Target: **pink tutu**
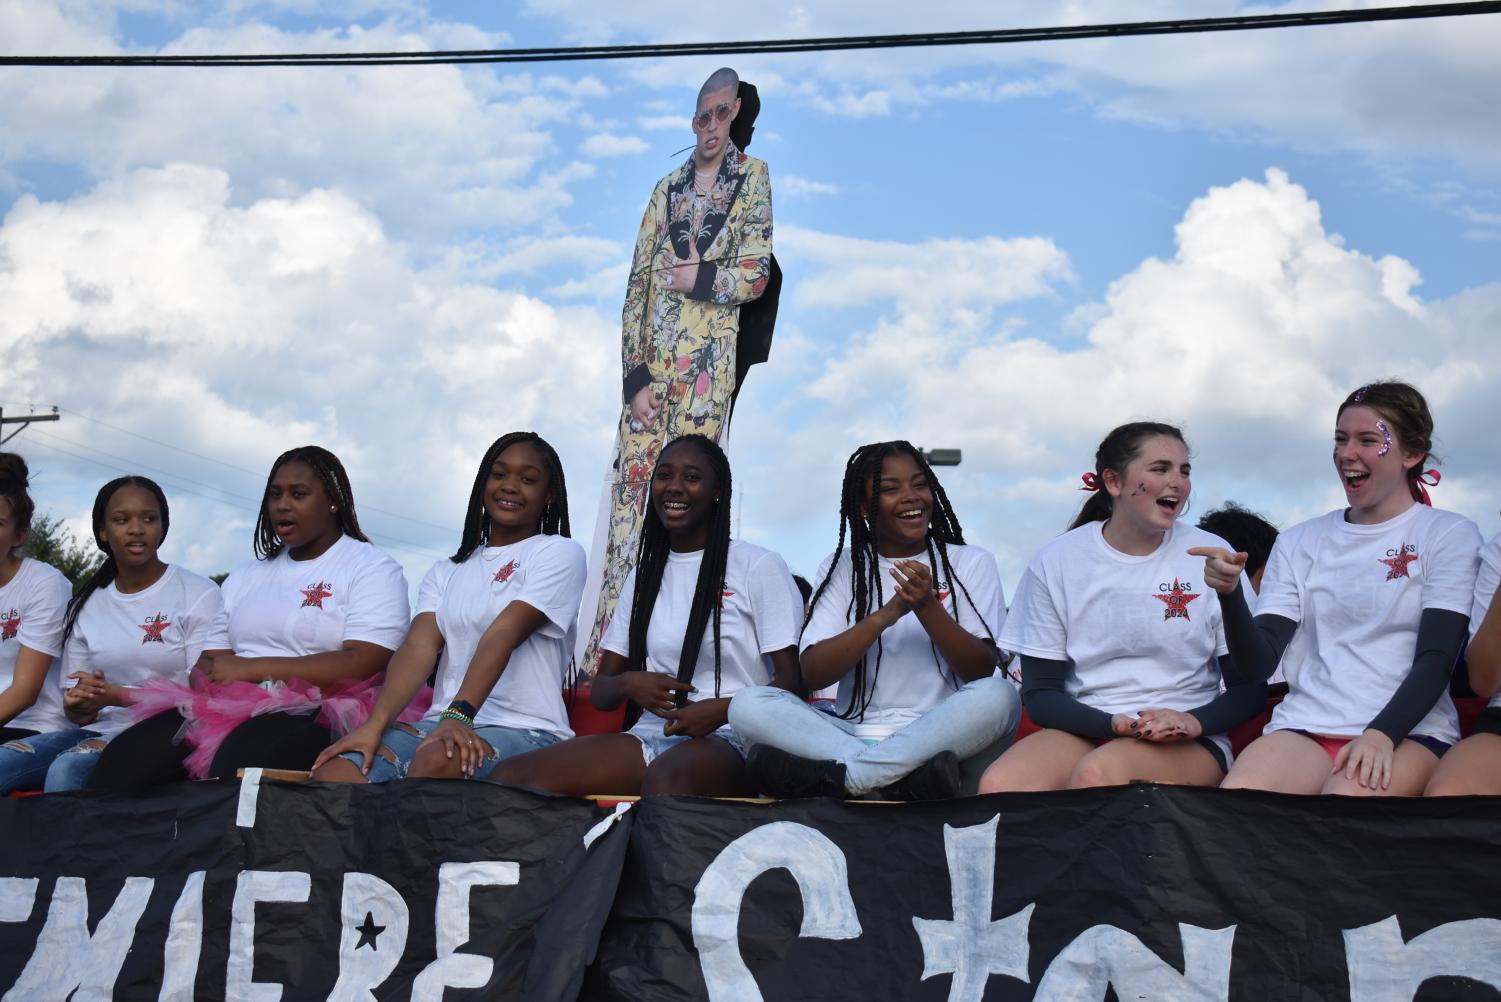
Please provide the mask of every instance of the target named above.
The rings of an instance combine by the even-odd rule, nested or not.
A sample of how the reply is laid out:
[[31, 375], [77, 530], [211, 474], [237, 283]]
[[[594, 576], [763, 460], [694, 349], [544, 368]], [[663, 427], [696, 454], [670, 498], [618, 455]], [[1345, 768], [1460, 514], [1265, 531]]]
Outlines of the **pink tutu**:
[[[191, 778], [204, 779], [221, 744], [232, 731], [252, 717], [274, 712], [316, 715], [316, 721], [341, 736], [363, 724], [371, 713], [384, 677], [383, 672], [361, 681], [337, 684], [325, 692], [317, 686], [300, 679], [279, 681], [270, 687], [248, 682], [212, 683], [195, 668], [190, 685], [163, 679], [150, 680], [135, 690], [129, 712], [133, 724], [169, 710], [177, 710], [186, 720], [177, 737], [193, 747], [184, 764]], [[425, 686], [397, 718], [408, 723], [422, 718], [431, 706], [432, 690]]]

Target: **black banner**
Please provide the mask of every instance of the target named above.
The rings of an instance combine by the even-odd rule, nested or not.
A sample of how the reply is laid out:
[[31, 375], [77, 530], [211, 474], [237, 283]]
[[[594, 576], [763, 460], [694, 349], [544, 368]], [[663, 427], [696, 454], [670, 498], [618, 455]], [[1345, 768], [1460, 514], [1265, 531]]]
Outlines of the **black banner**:
[[1494, 798], [1435, 801], [1290, 796], [1136, 785], [1109, 790], [987, 797], [932, 805], [864, 805], [811, 800], [767, 806], [660, 798], [638, 805], [621, 888], [582, 996], [590, 1000], [841, 1000], [1094, 1000], [1397, 1002], [1501, 998], [1501, 812]]
[[616, 810], [479, 783], [416, 781], [369, 787], [280, 784], [187, 784], [146, 799], [64, 794], [0, 802], [0, 999], [36, 999], [429, 1000], [510, 999], [663, 1002], [670, 1000], [1118, 1000], [1396, 1002], [1501, 998], [1501, 799], [1469, 798], [1438, 801], [1305, 797], [1146, 786], [897, 806], [809, 800], [768, 805], [661, 797]]
[[0, 981], [7, 1000], [98, 999], [227, 1000], [574, 999], [615, 892], [630, 822], [581, 801], [545, 797], [486, 784], [422, 781], [358, 787], [248, 782], [239, 784], [186, 784], [147, 799], [64, 794], [0, 802], [0, 826], [5, 845], [0, 882]]

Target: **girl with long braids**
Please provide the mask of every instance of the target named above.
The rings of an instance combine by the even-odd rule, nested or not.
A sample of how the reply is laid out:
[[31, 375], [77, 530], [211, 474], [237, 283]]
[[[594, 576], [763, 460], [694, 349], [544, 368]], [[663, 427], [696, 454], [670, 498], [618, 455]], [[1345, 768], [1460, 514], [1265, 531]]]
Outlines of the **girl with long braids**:
[[1242, 752], [1223, 785], [1288, 793], [1409, 796], [1421, 794], [1445, 752], [1459, 739], [1458, 718], [1447, 686], [1467, 632], [1482, 541], [1477, 526], [1466, 517], [1431, 507], [1423, 484], [1438, 481], [1423, 465], [1430, 457], [1434, 424], [1427, 402], [1415, 388], [1398, 381], [1380, 381], [1357, 388], [1338, 406], [1332, 458], [1348, 504], [1283, 532], [1272, 549], [1252, 620], [1239, 580], [1247, 555], [1216, 547], [1203, 549], [1206, 582], [1222, 594], [1230, 645], [1255, 678], [1266, 678], [1281, 663], [1290, 689], [1260, 737]]
[[811, 708], [793, 693], [756, 687], [737, 694], [730, 708], [731, 725], [751, 744], [750, 771], [760, 790], [782, 797], [876, 795], [886, 799], [942, 799], [959, 793], [959, 762], [1011, 735], [1019, 712], [1013, 687], [995, 673], [1000, 655], [994, 639], [1006, 613], [994, 557], [983, 548], [965, 544], [960, 524], [935, 474], [917, 449], [903, 440], [862, 446], [848, 460], [842, 485], [838, 545], [821, 567], [801, 640], [803, 678], [812, 690], [838, 683], [837, 717]]
[[369, 712], [382, 671], [408, 630], [407, 586], [399, 564], [367, 541], [358, 523], [350, 479], [336, 456], [318, 446], [303, 446], [280, 455], [271, 468], [255, 530], [255, 558], [233, 571], [222, 587], [232, 653], [202, 656], [191, 685], [151, 682], [137, 690], [131, 716], [140, 721], [108, 743], [90, 780], [91, 789], [133, 790], [189, 776], [231, 778], [244, 766], [306, 770], [335, 735]]
[[1122, 784], [1136, 780], [1192, 785], [1217, 786], [1231, 764], [1228, 730], [1258, 713], [1265, 703], [1265, 687], [1241, 677], [1229, 655], [1218, 600], [1196, 581], [1201, 565], [1189, 548], [1225, 545], [1222, 539], [1180, 520], [1191, 498], [1191, 470], [1187, 446], [1178, 427], [1154, 422], [1133, 422], [1113, 429], [1098, 446], [1093, 470], [1083, 476], [1090, 494], [1069, 531], [1046, 545], [1029, 563], [1001, 637], [1002, 646], [1021, 655], [1024, 699], [1031, 719], [1041, 729], [1013, 745], [982, 777], [981, 792], [1058, 789]]
[[502, 761], [490, 775], [496, 781], [565, 793], [735, 795], [747, 792], [742, 740], [726, 725], [729, 696], [748, 686], [770, 684], [792, 692], [799, 688], [796, 645], [801, 615], [800, 597], [785, 562], [774, 552], [730, 538], [731, 474], [724, 452], [705, 436], [688, 434], [666, 445], [654, 467], [638, 556], [602, 642], [603, 657], [590, 694], [595, 707], [609, 710], [627, 700], [640, 717], [626, 733], [582, 737]]
[[[124, 476], [106, 483], [97, 494], [92, 511], [93, 536], [105, 558], [68, 606], [64, 629], [63, 705], [71, 725], [54, 739], [72, 738], [72, 745], [55, 758], [47, 772], [44, 787], [49, 792], [83, 788], [98, 762], [102, 749], [129, 724], [128, 710], [140, 685], [157, 679], [185, 684], [192, 668], [204, 655], [229, 654], [226, 617], [219, 587], [208, 579], [161, 560], [158, 553], [170, 525], [168, 503], [158, 484], [143, 476]], [[10, 758], [9, 750], [0, 748], [0, 774]]]
[[39, 786], [53, 757], [71, 745], [66, 738], [52, 738], [48, 735], [67, 729], [58, 681], [64, 619], [71, 588], [66, 577], [49, 565], [23, 554], [35, 508], [29, 492], [29, 469], [20, 455], [0, 452], [0, 741], [9, 743], [0, 753], [6, 763], [0, 773], [0, 792]]
[[[437, 562], [422, 580], [411, 630], [387, 669], [386, 681], [367, 721], [318, 755], [314, 780], [379, 783], [401, 777], [467, 778], [485, 772], [502, 759], [573, 737], [562, 695], [575, 638], [575, 624], [587, 573], [585, 552], [569, 535], [566, 486], [562, 466], [554, 449], [534, 432], [513, 432], [492, 443], [481, 461], [470, 493], [459, 551]], [[418, 722], [402, 723], [397, 720], [437, 665], [433, 710]]]

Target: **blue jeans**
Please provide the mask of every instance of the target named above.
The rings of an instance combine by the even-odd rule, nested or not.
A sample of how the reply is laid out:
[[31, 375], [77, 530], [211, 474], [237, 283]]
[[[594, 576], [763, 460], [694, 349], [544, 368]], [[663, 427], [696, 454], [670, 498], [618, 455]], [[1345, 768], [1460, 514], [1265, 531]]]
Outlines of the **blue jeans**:
[[894, 783], [940, 752], [951, 751], [963, 760], [1014, 734], [1021, 708], [1014, 688], [1003, 678], [991, 676], [969, 682], [917, 719], [883, 739], [871, 744], [854, 735], [854, 723], [815, 709], [792, 693], [765, 685], [736, 692], [729, 707], [729, 722], [748, 744], [767, 744], [805, 758], [838, 761], [845, 767], [845, 789], [855, 797]]
[[[439, 719], [431, 718], [408, 723], [400, 723], [389, 728], [382, 734], [380, 745], [394, 756], [394, 761], [387, 758], [377, 750], [366, 778], [371, 783], [380, 783], [406, 777], [419, 745], [441, 723]], [[550, 732], [492, 725], [474, 727], [474, 733], [489, 745], [493, 753], [485, 759], [469, 778], [487, 776], [494, 765], [505, 758], [546, 747], [562, 739]], [[363, 766], [363, 756], [358, 753], [344, 753], [341, 757], [358, 766]]]
[[58, 755], [47, 771], [44, 786], [45, 793], [85, 789], [99, 761], [101, 752], [108, 742], [108, 738], [89, 735], [78, 744]]
[[[649, 767], [662, 754], [681, 743], [694, 739], [686, 735], [666, 735], [663, 731], [665, 722], [651, 713], [643, 712], [641, 718], [627, 733], [636, 738], [642, 745], [642, 752], [645, 765]], [[721, 739], [730, 744], [743, 758], [748, 749], [749, 745], [737, 735], [732, 727], [726, 725], [720, 727], [709, 736]]]
[[11, 741], [0, 747], [0, 795], [16, 791], [41, 789], [49, 773], [49, 769], [57, 758], [84, 741], [98, 736], [95, 732], [77, 728], [47, 732]]

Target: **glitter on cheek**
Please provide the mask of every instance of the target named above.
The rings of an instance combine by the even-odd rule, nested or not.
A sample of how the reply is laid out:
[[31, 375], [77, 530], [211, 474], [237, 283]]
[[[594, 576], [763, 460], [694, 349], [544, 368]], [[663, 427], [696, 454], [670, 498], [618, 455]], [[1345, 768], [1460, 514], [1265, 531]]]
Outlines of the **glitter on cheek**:
[[1393, 442], [1392, 436], [1388, 427], [1384, 421], [1377, 420], [1377, 428], [1381, 434], [1383, 442], [1381, 449], [1377, 453], [1378, 457], [1383, 457], [1390, 452]]

